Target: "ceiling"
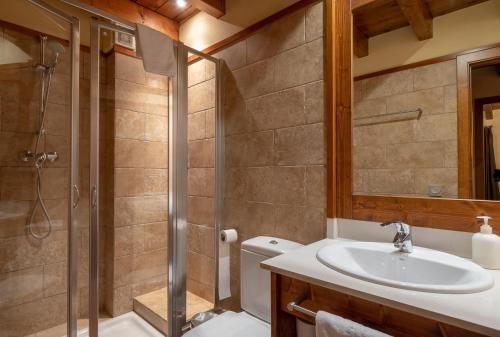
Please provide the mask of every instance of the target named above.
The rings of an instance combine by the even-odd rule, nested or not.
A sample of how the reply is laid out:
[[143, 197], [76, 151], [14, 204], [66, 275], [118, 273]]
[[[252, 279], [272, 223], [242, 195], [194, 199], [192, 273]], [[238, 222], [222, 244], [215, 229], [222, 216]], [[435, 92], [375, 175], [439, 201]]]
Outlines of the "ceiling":
[[176, 0], [131, 0], [138, 4], [154, 11], [162, 15], [178, 22], [182, 22], [188, 19], [192, 16], [198, 13], [200, 10], [193, 5], [189, 0], [186, 1], [187, 3], [186, 7], [182, 8], [176, 5]]
[[[354, 40], [356, 56], [361, 57], [368, 55], [367, 39], [394, 30], [410, 25], [413, 29], [418, 39], [423, 40], [431, 38], [433, 34], [432, 23], [433, 18], [443, 15], [474, 5], [481, 3], [488, 0], [352, 0], [353, 21], [355, 32]], [[356, 46], [360, 46], [359, 52], [356, 52]]]

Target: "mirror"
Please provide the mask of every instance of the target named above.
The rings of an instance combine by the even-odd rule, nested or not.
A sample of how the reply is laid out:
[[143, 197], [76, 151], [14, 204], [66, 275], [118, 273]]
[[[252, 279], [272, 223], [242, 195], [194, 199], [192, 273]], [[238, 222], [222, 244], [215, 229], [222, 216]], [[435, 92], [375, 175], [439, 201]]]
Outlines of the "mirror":
[[[423, 8], [399, 6], [397, 1], [373, 0], [367, 4], [353, 5], [353, 102], [352, 116], [353, 146], [353, 192], [358, 195], [388, 195], [442, 198], [468, 198], [486, 200], [500, 200], [500, 53], [491, 52], [488, 60], [471, 68], [465, 79], [456, 75], [464, 65], [459, 61], [477, 50], [496, 50], [500, 41], [500, 2], [495, 0], [483, 1], [459, 0], [455, 1], [425, 0]], [[459, 95], [463, 95], [472, 103], [460, 106]]]

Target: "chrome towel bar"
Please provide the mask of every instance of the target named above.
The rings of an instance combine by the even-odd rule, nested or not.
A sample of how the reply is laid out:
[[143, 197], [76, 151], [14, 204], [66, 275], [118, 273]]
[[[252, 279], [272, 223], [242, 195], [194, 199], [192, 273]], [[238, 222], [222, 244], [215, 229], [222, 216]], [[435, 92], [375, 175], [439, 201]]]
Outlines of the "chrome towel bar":
[[298, 304], [294, 301], [288, 303], [287, 308], [290, 311], [296, 311], [311, 317], [315, 319], [317, 314], [317, 313], [313, 311], [303, 307]]

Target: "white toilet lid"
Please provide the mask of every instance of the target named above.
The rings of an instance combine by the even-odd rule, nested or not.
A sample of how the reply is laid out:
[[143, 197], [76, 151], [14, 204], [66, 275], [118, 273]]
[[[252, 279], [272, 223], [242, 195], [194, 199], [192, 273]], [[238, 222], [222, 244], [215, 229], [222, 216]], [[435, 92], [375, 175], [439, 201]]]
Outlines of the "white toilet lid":
[[184, 337], [270, 337], [271, 333], [269, 324], [254, 317], [244, 312], [236, 313], [231, 311], [227, 311], [191, 330], [184, 335]]

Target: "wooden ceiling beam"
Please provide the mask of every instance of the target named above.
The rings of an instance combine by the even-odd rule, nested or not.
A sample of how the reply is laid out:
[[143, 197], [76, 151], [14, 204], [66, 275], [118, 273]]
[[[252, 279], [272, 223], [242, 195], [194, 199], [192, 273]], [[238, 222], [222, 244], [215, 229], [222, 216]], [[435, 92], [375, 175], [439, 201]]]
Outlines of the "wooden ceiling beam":
[[428, 6], [424, 0], [395, 0], [398, 4], [409, 23], [418, 39], [419, 41], [429, 39], [433, 37], [433, 19], [430, 10]]
[[191, 4], [195, 7], [217, 18], [219, 18], [225, 15], [226, 11], [225, 0], [191, 0]]
[[175, 21], [170, 19], [136, 3], [130, 0], [79, 0], [84, 3], [135, 23], [143, 24], [159, 31], [167, 35], [177, 41], [179, 37], [179, 24]]
[[368, 38], [354, 23], [353, 25], [353, 54], [359, 58], [361, 58], [369, 55], [369, 45]]

